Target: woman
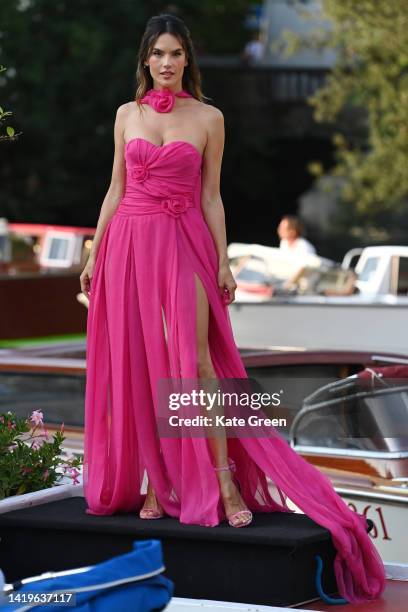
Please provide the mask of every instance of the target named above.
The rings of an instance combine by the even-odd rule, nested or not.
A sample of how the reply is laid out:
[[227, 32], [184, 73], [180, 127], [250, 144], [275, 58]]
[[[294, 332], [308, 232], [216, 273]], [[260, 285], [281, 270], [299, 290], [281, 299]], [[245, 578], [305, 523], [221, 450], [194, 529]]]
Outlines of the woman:
[[[226, 516], [232, 527], [248, 526], [253, 512], [289, 511], [286, 496], [318, 523], [330, 529], [337, 550], [336, 573], [341, 593], [354, 602], [378, 597], [384, 587], [384, 570], [380, 559], [366, 532], [366, 519], [352, 512], [334, 491], [329, 480], [290, 449], [274, 429], [264, 438], [227, 438], [222, 436], [172, 438], [158, 436], [156, 422], [157, 384], [160, 379], [246, 379], [246, 373], [233, 338], [227, 307], [234, 299], [235, 283], [228, 264], [224, 213], [220, 192], [220, 176], [224, 139], [223, 115], [217, 108], [202, 101], [200, 77], [189, 32], [181, 20], [168, 14], [150, 18], [139, 49], [136, 100], [118, 108], [114, 129], [115, 151], [111, 184], [101, 210], [89, 260], [81, 276], [81, 289], [89, 298], [85, 416], [84, 484], [89, 513], [99, 515], [140, 510], [141, 518], [152, 519], [167, 515], [179, 518], [180, 522], [215, 526]], [[279, 497], [273, 498], [266, 476], [273, 480]], [[146, 496], [141, 493], [147, 475], [148, 483]]]

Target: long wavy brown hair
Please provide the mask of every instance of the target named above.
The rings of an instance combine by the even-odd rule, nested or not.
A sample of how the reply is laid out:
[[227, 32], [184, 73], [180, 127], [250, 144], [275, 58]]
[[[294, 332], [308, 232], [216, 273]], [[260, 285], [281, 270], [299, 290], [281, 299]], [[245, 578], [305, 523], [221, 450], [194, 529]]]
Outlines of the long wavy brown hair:
[[201, 76], [195, 54], [193, 43], [191, 37], [190, 32], [184, 22], [177, 16], [170, 14], [160, 14], [149, 19], [139, 47], [137, 68], [136, 75], [137, 87], [135, 96], [135, 100], [140, 108], [143, 106], [140, 101], [149, 89], [153, 88], [153, 80], [147, 67], [143, 66], [150, 56], [157, 38], [162, 34], [167, 33], [174, 35], [179, 41], [185, 51], [188, 64], [184, 69], [182, 81], [182, 88], [191, 94], [193, 97], [202, 102], [210, 99], [203, 95], [201, 87]]

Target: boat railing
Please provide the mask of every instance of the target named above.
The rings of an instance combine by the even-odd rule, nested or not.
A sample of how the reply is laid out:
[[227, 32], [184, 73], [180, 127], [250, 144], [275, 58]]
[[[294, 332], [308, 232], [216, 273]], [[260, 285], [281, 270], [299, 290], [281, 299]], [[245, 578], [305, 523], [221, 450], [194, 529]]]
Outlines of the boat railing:
[[365, 369], [373, 376], [369, 378], [362, 378], [356, 374], [341, 380], [332, 382], [321, 387], [305, 398], [301, 408], [292, 421], [289, 431], [289, 441], [292, 447], [325, 447], [345, 451], [355, 450], [388, 453], [392, 451], [408, 451], [408, 439], [406, 435], [408, 384], [407, 379], [386, 379], [372, 369]]

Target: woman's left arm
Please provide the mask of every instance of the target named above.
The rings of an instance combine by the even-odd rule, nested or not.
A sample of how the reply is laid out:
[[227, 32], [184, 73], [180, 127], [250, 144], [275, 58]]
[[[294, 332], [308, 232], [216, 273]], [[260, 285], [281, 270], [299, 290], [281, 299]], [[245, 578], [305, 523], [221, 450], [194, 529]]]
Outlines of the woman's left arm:
[[235, 297], [236, 284], [229, 266], [227, 251], [227, 243], [224, 208], [220, 193], [220, 186], [221, 166], [225, 139], [224, 118], [222, 112], [214, 107], [208, 107], [207, 142], [203, 158], [202, 176], [201, 204], [204, 217], [214, 239], [218, 255], [218, 285], [222, 297], [226, 288], [229, 292], [229, 297], [224, 303], [229, 304], [234, 301]]

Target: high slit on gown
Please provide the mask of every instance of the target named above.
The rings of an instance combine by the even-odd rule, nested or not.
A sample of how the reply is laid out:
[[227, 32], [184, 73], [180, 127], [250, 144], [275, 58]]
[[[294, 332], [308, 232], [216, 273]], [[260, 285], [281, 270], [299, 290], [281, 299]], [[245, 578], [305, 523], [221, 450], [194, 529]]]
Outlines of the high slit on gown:
[[[84, 486], [88, 514], [107, 515], [123, 512], [137, 512], [143, 504], [142, 484], [146, 471], [164, 511], [183, 523], [216, 526], [225, 516], [209, 446], [205, 438], [158, 438], [155, 417], [155, 389], [158, 378], [197, 378], [196, 301], [195, 274], [205, 289], [209, 306], [208, 344], [217, 378], [247, 378], [246, 373], [234, 340], [227, 307], [223, 302], [217, 283], [218, 257], [214, 241], [201, 209], [201, 176], [202, 156], [191, 143], [176, 140], [161, 147], [141, 138], [134, 138], [125, 146], [126, 188], [118, 207], [108, 223], [99, 246], [91, 286], [87, 327], [87, 368], [85, 402]], [[287, 497], [315, 522], [329, 530], [336, 550], [335, 569], [339, 593], [353, 603], [379, 597], [385, 585], [384, 568], [378, 553], [366, 532], [366, 519], [351, 510], [335, 491], [329, 479], [292, 450], [273, 427], [269, 438], [228, 438], [228, 456], [236, 462], [236, 475], [243, 499], [253, 512], [291, 512], [285, 501]], [[275, 488], [272, 492], [266, 477], [270, 478]]]

